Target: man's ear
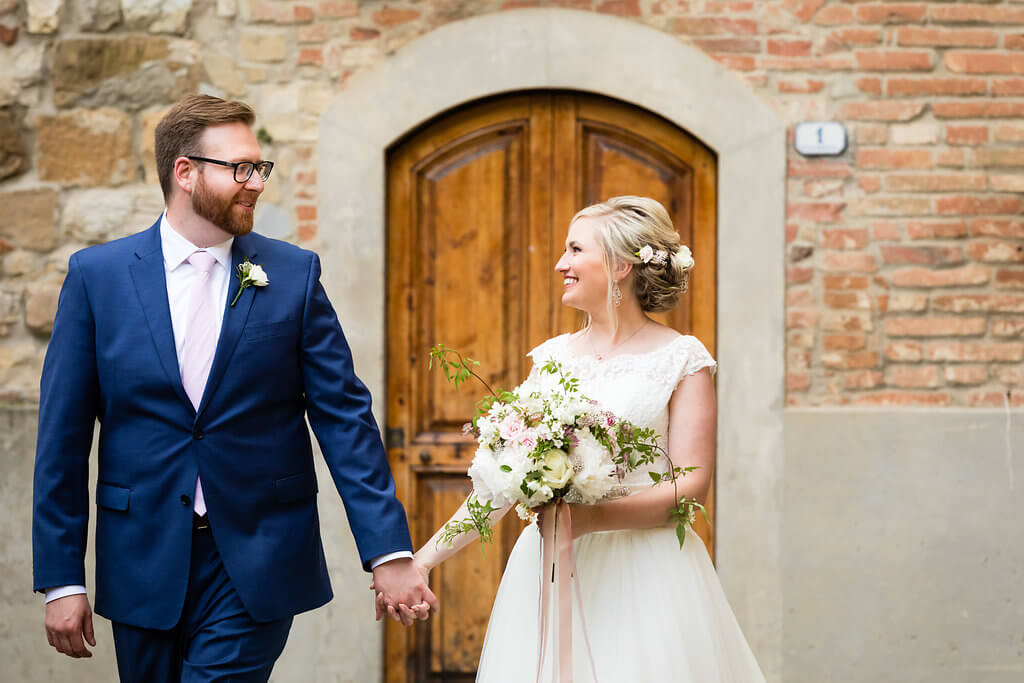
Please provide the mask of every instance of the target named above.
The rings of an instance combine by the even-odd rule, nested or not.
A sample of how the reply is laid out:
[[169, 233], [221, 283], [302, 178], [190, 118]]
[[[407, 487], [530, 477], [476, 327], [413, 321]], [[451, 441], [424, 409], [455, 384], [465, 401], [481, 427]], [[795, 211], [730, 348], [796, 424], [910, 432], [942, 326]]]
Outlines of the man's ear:
[[177, 187], [187, 194], [191, 194], [194, 184], [194, 180], [196, 168], [191, 161], [184, 157], [179, 157], [175, 160], [172, 172], [174, 183]]

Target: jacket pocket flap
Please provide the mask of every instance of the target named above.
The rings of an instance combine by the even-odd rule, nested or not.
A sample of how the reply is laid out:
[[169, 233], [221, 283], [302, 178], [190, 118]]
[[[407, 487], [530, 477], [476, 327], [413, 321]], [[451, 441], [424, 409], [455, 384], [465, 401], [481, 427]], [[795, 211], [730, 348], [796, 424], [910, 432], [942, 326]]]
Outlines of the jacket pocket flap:
[[244, 330], [244, 335], [247, 340], [252, 341], [287, 335], [297, 329], [297, 322], [294, 320], [286, 320], [281, 322], [261, 323], [257, 323], [247, 324]]
[[130, 489], [100, 482], [97, 486], [96, 495], [96, 503], [101, 507], [114, 510], [125, 511], [129, 509], [129, 503], [131, 491]]
[[290, 502], [313, 496], [317, 493], [318, 489], [315, 474], [311, 473], [302, 473], [276, 480], [275, 483], [275, 488], [278, 499], [282, 502]]

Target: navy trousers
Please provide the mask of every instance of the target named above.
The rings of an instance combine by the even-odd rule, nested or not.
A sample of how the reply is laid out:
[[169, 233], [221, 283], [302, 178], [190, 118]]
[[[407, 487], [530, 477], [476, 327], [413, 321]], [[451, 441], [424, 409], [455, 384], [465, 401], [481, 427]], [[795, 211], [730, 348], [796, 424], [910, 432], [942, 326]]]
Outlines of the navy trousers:
[[267, 683], [274, 664], [284, 648], [293, 618], [269, 622], [256, 622], [250, 617], [232, 586], [222, 563], [211, 533], [209, 528], [193, 532], [190, 579], [182, 616], [177, 626], [169, 630], [146, 629], [113, 622], [113, 634], [119, 675], [121, 683]]

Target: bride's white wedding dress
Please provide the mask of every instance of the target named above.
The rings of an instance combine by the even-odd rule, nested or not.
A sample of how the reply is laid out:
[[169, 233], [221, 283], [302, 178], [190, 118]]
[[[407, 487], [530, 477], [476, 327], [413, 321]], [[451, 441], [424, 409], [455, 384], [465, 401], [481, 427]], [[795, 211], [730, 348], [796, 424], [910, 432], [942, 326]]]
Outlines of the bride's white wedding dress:
[[[573, 634], [573, 670], [575, 683], [593, 682], [582, 629], [583, 620], [600, 683], [674, 682], [679, 683], [759, 683], [765, 680], [730, 608], [701, 538], [690, 530], [681, 550], [673, 527], [659, 529], [601, 532], [585, 535], [574, 542], [575, 562], [584, 611], [582, 621], [574, 599]], [[679, 381], [705, 367], [715, 369], [715, 361], [696, 337], [682, 336], [651, 352], [616, 356], [602, 361], [592, 356], [575, 356], [568, 350], [569, 334], [548, 340], [530, 352], [536, 366], [553, 357], [579, 378], [581, 392], [623, 418], [667, 436], [669, 400]], [[540, 541], [537, 525], [531, 524], [523, 532], [509, 557], [488, 625], [476, 681], [483, 683], [525, 683], [536, 679], [537, 659]], [[624, 484], [635, 493], [652, 486], [646, 470], [630, 472]], [[550, 680], [553, 639], [549, 638], [543, 680]], [[665, 463], [647, 468], [666, 471]]]

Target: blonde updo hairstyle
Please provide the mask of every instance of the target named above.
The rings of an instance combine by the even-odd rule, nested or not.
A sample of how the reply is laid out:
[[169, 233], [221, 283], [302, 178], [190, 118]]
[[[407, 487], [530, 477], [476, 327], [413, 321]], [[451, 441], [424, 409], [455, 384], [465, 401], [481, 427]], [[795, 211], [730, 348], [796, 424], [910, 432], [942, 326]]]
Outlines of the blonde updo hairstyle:
[[[616, 320], [612, 296], [614, 286], [613, 273], [622, 264], [632, 264], [633, 291], [643, 312], [662, 312], [670, 310], [677, 304], [679, 296], [686, 291], [693, 262], [689, 249], [680, 245], [680, 239], [665, 208], [654, 199], [636, 196], [618, 196], [582, 209], [573, 217], [572, 222], [584, 217], [600, 219], [597, 234], [602, 250], [605, 269], [608, 280], [608, 302], [612, 320]], [[646, 263], [637, 254], [644, 246], [650, 246], [654, 252], [663, 251], [668, 255], [661, 264], [655, 258]]]

